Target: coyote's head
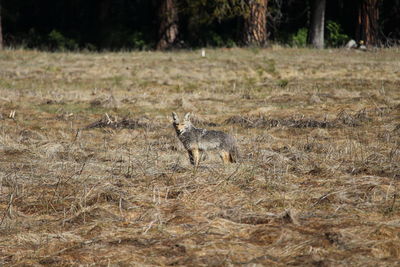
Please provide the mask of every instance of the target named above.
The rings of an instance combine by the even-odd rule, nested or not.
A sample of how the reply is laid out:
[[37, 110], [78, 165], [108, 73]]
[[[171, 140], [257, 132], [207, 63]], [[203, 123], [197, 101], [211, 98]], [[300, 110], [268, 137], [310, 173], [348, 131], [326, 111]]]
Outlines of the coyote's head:
[[182, 124], [182, 122], [180, 122], [178, 115], [174, 112], [172, 112], [173, 124], [174, 127], [178, 136], [184, 133], [185, 131], [189, 130], [192, 126], [190, 119], [190, 113], [188, 113], [184, 116], [184, 120]]

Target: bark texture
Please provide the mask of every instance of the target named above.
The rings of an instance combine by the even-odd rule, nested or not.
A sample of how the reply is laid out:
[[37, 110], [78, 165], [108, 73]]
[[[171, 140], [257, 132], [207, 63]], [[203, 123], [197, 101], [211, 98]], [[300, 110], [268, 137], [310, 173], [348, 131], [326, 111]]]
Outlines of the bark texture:
[[176, 5], [175, 0], [161, 0], [159, 8], [159, 18], [160, 22], [159, 27], [159, 39], [155, 49], [162, 50], [167, 49], [172, 47], [176, 42], [179, 31], [178, 24], [178, 11]]
[[325, 18], [326, 0], [313, 0], [311, 8], [312, 8], [311, 13], [311, 21], [308, 33], [307, 39], [307, 43], [313, 47], [316, 48], [320, 49], [324, 48], [324, 36]]
[[249, 11], [248, 15], [245, 18], [244, 24], [243, 39], [244, 44], [246, 45], [265, 46], [267, 43], [267, 39], [268, 37], [266, 25], [267, 19], [267, 12], [268, 0], [247, 0]]
[[378, 45], [378, 31], [379, 9], [379, 4], [380, 0], [361, 0], [359, 5], [358, 12], [358, 16], [356, 36], [357, 41], [362, 41], [368, 46], [374, 46]]

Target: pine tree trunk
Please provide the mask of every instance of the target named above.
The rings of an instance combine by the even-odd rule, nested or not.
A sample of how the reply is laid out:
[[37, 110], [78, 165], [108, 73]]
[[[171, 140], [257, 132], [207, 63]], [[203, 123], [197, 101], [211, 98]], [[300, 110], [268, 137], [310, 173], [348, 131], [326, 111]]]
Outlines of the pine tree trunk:
[[244, 24], [243, 39], [243, 43], [246, 45], [265, 46], [267, 42], [268, 35], [266, 25], [268, 0], [246, 0], [249, 8], [249, 14], [245, 18]]
[[175, 0], [161, 0], [159, 10], [159, 17], [160, 21], [159, 28], [159, 39], [156, 48], [158, 50], [162, 50], [170, 48], [176, 43], [178, 34], [179, 33], [178, 26], [178, 11], [176, 5]]
[[322, 49], [324, 48], [324, 34], [325, 18], [326, 0], [313, 0], [311, 8], [311, 21], [308, 33], [307, 39], [307, 43], [311, 45], [311, 46], [315, 48]]
[[356, 37], [357, 41], [362, 41], [368, 46], [374, 46], [378, 45], [378, 30], [379, 8], [379, 0], [362, 0], [359, 5], [357, 26]]

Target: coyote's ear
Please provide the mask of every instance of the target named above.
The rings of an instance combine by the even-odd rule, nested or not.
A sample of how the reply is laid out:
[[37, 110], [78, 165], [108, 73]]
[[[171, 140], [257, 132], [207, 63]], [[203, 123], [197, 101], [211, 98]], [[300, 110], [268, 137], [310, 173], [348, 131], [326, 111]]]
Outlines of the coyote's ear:
[[174, 112], [172, 112], [172, 116], [173, 120], [175, 123], [179, 123], [179, 119], [177, 114]]
[[187, 112], [184, 118], [185, 121], [190, 121], [191, 113], [189, 112], [188, 114]]

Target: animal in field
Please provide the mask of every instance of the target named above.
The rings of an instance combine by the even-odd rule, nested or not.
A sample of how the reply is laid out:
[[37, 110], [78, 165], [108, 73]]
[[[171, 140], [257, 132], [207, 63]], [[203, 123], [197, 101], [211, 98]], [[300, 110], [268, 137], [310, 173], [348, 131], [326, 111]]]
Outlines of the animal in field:
[[174, 111], [172, 114], [174, 128], [179, 139], [187, 151], [188, 151], [190, 163], [195, 166], [199, 166], [200, 159], [202, 159], [206, 152], [214, 150], [218, 152], [221, 158], [224, 163], [233, 163], [238, 161], [239, 154], [236, 141], [233, 136], [221, 131], [203, 129], [195, 127], [190, 120], [191, 113], [187, 113], [184, 117], [183, 122], [182, 122]]

